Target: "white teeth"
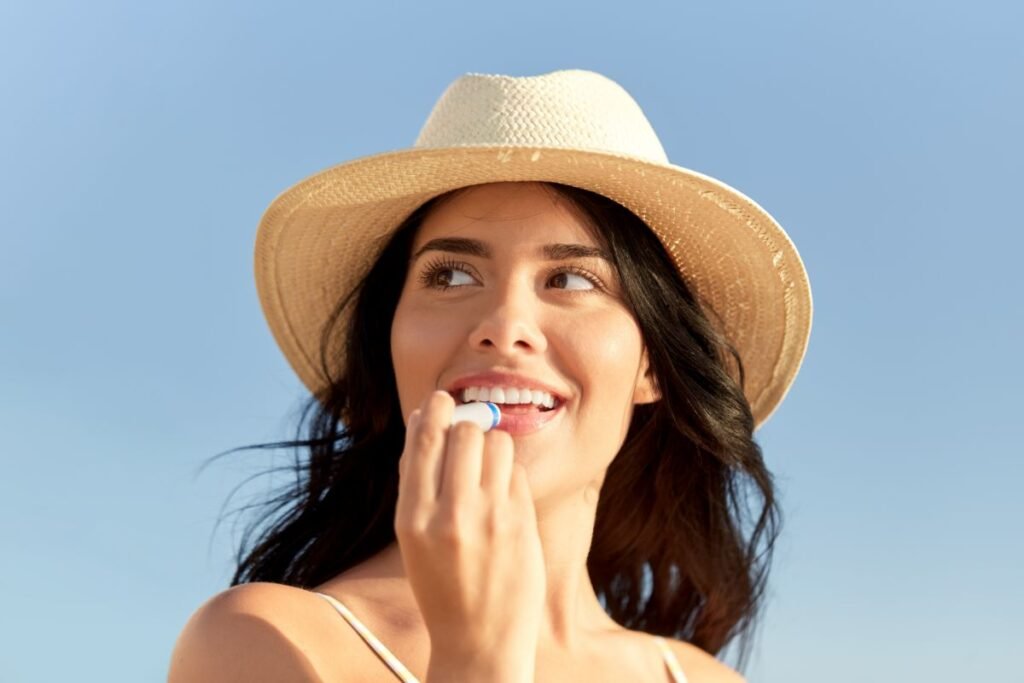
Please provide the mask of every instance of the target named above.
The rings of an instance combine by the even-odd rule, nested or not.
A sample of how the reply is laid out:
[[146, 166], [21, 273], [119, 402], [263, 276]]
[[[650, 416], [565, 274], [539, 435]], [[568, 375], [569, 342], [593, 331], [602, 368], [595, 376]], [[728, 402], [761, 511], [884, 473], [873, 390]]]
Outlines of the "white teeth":
[[488, 401], [494, 403], [507, 405], [520, 404], [532, 404], [553, 409], [555, 402], [554, 396], [538, 389], [530, 389], [511, 387], [469, 387], [462, 390], [461, 396], [464, 403], [476, 401], [484, 402]]

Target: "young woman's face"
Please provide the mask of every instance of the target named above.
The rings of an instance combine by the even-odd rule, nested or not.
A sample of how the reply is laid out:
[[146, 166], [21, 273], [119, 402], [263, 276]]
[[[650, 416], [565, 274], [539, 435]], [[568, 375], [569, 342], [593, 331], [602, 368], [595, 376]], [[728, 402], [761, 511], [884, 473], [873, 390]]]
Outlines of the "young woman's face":
[[[516, 459], [527, 467], [534, 490], [570, 483], [584, 484], [600, 479], [624, 440], [635, 403], [654, 400], [639, 328], [625, 305], [616, 272], [588, 228], [561, 199], [557, 200], [544, 188], [532, 183], [498, 183], [474, 187], [438, 207], [426, 217], [413, 243], [408, 273], [392, 324], [391, 351], [402, 412], [406, 419], [433, 390], [446, 390], [460, 404], [484, 388], [504, 413], [501, 427], [513, 435]], [[550, 394], [554, 408], [542, 405]]]

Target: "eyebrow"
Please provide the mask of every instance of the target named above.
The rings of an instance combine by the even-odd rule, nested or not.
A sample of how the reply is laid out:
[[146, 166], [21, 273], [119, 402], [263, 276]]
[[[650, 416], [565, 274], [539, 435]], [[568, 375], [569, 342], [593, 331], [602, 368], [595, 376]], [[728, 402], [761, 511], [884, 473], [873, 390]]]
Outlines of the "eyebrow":
[[[413, 255], [412, 262], [428, 251], [443, 251], [487, 258], [491, 257], [492, 253], [489, 247], [482, 241], [468, 238], [447, 237], [430, 240]], [[607, 251], [599, 247], [577, 244], [558, 243], [544, 245], [540, 251], [547, 260], [566, 260], [574, 258], [600, 258], [612, 264], [612, 258]]]

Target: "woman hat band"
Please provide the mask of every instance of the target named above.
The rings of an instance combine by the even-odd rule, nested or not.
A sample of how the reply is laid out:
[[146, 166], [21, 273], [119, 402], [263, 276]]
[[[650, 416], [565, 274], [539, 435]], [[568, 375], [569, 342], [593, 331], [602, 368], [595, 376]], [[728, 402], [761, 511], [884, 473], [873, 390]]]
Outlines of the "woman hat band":
[[[467, 73], [453, 82], [439, 99], [412, 148], [359, 158], [314, 174], [280, 194], [263, 214], [255, 241], [255, 278], [261, 306], [273, 335], [295, 372], [314, 395], [321, 396], [327, 383], [319, 364], [322, 327], [342, 297], [362, 280], [396, 227], [421, 204], [454, 188], [501, 181], [548, 181], [578, 187], [608, 197], [635, 213], [653, 230], [698, 298], [712, 307], [709, 317], [735, 346], [744, 364], [744, 389], [758, 427], [769, 418], [790, 388], [805, 354], [811, 329], [812, 301], [808, 277], [797, 250], [779, 224], [751, 199], [720, 181], [670, 163], [654, 130], [633, 98], [615, 82], [592, 71], [566, 70], [530, 77]], [[329, 351], [335, 377], [342, 363], [342, 348]]]

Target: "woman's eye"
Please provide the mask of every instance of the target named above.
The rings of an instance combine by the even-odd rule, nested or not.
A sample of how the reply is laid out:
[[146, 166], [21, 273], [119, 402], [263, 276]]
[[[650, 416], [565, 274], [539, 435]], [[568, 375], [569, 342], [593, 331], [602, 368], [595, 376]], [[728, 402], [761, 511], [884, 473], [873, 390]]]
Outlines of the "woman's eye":
[[452, 266], [444, 266], [431, 269], [425, 273], [423, 278], [424, 282], [430, 286], [436, 287], [444, 289], [463, 286], [473, 284], [475, 281], [471, 275], [465, 270], [461, 268]]
[[589, 278], [578, 273], [564, 271], [554, 275], [550, 280], [553, 286], [570, 290], [583, 290], [596, 288], [595, 283]]

